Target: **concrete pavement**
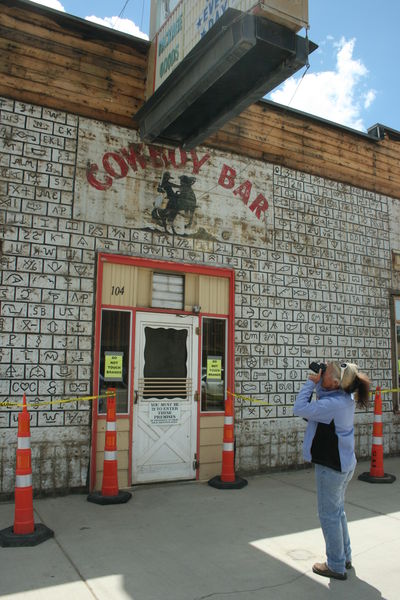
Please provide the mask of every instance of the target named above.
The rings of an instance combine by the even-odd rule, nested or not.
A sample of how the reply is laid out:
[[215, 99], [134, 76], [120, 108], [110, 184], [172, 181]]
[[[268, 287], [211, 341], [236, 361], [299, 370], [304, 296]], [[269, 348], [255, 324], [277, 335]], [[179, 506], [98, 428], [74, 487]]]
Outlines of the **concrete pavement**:
[[[400, 596], [400, 457], [384, 460], [385, 471], [398, 477], [393, 484], [371, 484], [358, 481], [357, 474], [369, 470], [369, 462], [360, 463], [348, 490], [347, 514], [352, 541], [354, 566], [345, 582], [321, 578], [311, 572], [312, 563], [325, 559], [323, 539], [317, 516], [314, 477], [311, 469], [250, 477], [248, 486], [240, 490], [218, 490], [201, 483], [178, 483], [135, 487], [131, 501], [124, 505], [100, 506], [87, 502], [85, 496], [80, 495], [34, 500], [35, 522], [42, 522], [55, 531], [55, 537], [33, 548], [0, 548], [0, 596], [2, 600], [55, 600], [233, 600], [325, 600], [334, 596], [336, 600], [397, 600]], [[0, 530], [13, 524], [13, 503], [2, 503], [0, 507]]]

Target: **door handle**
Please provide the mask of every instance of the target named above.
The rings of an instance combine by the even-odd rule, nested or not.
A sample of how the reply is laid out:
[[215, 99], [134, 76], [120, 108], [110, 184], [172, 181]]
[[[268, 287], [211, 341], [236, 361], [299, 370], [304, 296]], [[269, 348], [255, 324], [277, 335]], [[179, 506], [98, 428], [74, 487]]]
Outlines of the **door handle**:
[[138, 401], [138, 394], [137, 390], [134, 390], [134, 404], [136, 405]]

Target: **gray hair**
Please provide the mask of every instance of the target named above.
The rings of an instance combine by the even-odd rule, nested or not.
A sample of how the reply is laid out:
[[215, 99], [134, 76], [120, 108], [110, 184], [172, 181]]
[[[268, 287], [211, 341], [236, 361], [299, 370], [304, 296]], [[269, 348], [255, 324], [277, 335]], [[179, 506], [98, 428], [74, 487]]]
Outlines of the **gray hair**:
[[[346, 362], [346, 363], [333, 362], [332, 364], [333, 366], [334, 376], [341, 388], [347, 391], [355, 391], [351, 389], [359, 373], [357, 364], [353, 363]], [[344, 369], [340, 366], [345, 364], [346, 366]]]

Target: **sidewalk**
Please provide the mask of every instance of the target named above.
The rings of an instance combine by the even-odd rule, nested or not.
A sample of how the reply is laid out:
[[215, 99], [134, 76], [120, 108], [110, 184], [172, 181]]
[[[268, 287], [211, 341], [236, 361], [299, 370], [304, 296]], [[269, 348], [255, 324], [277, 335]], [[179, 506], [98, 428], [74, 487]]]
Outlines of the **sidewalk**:
[[[370, 462], [360, 463], [347, 493], [347, 513], [353, 550], [353, 568], [344, 582], [322, 578], [311, 572], [312, 563], [325, 559], [323, 539], [317, 516], [313, 470], [276, 473], [248, 478], [249, 485], [241, 490], [217, 490], [203, 483], [180, 483], [135, 487], [131, 500], [123, 506], [101, 506], [86, 502], [86, 496], [80, 495], [34, 500], [35, 522], [43, 522], [55, 532], [55, 538], [32, 548], [0, 548], [0, 596], [2, 600], [94, 600], [304, 600], [327, 600], [334, 595], [335, 600], [398, 600], [400, 593], [399, 565], [400, 557], [400, 457], [384, 460], [385, 471], [398, 477], [393, 484], [371, 484], [359, 481], [356, 475], [369, 470]], [[0, 529], [12, 526], [14, 505], [4, 502], [0, 507]]]

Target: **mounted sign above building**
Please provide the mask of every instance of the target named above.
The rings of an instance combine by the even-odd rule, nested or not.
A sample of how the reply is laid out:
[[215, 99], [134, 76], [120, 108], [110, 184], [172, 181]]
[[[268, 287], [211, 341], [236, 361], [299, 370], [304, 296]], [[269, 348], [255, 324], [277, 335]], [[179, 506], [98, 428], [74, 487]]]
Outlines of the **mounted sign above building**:
[[[174, 2], [176, 6], [166, 17], [165, 22], [159, 24], [158, 31], [153, 40], [155, 59], [151, 66], [154, 70], [153, 77], [149, 77], [149, 83], [153, 82], [152, 91], [156, 90], [172, 72], [182, 60], [217, 22], [230, 7], [239, 11], [252, 13], [280, 24], [295, 32], [308, 25], [308, 0], [266, 0], [262, 2], [255, 0], [182, 0], [178, 3]], [[152, 11], [165, 15], [165, 0], [152, 1]], [[157, 4], [164, 5], [164, 11], [157, 10]], [[167, 2], [168, 6], [171, 6], [171, 2]]]
[[183, 39], [179, 43], [179, 38], [184, 28], [183, 4], [179, 4], [175, 12], [176, 20], [167, 21], [165, 32], [160, 38], [158, 48], [152, 47], [161, 60], [157, 63], [150, 58], [149, 64], [156, 64], [156, 76], [160, 85], [133, 117], [139, 125], [141, 139], [146, 142], [165, 141], [190, 149], [201, 143], [230, 120], [307, 64], [309, 55], [317, 46], [308, 40], [297, 35], [289, 28], [263, 17], [228, 7], [186, 56], [182, 49]]

